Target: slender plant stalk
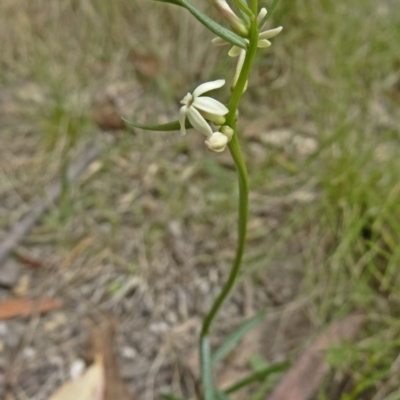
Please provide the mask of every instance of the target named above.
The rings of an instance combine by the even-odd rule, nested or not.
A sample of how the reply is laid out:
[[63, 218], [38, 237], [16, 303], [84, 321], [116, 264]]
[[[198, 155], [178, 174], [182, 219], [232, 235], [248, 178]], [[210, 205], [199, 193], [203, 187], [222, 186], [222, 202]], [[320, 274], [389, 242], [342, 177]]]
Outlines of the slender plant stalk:
[[[221, 79], [203, 84], [197, 87], [193, 93], [188, 93], [181, 102], [178, 121], [160, 125], [146, 125], [126, 120], [129, 125], [146, 130], [170, 131], [179, 128], [184, 135], [186, 128], [194, 127], [208, 137], [205, 143], [210, 150], [217, 152], [223, 151], [227, 144], [236, 167], [238, 179], [239, 192], [238, 215], [238, 237], [235, 257], [227, 280], [208, 313], [204, 318], [200, 336], [200, 367], [203, 389], [202, 400], [215, 400], [215, 396], [226, 398], [225, 394], [215, 389], [213, 381], [213, 367], [215, 359], [211, 355], [209, 332], [214, 319], [232, 290], [240, 272], [246, 241], [249, 206], [249, 186], [247, 170], [240, 147], [237, 130], [237, 119], [239, 103], [245, 90], [257, 51], [258, 46], [263, 47], [271, 44], [265, 38], [271, 38], [275, 36], [281, 31], [282, 27], [263, 32], [261, 41], [259, 41], [259, 31], [264, 26], [266, 11], [258, 12], [258, 0], [234, 0], [242, 15], [243, 19], [239, 18], [230, 8], [226, 0], [211, 0], [232, 27], [232, 32], [216, 23], [196, 8], [187, 0], [157, 0], [163, 2], [182, 6], [188, 10], [204, 25], [218, 36], [213, 43], [217, 45], [229, 43], [237, 45], [240, 49], [238, 62], [234, 78], [233, 89], [227, 107], [214, 99], [200, 96], [206, 92], [219, 88], [225, 84], [225, 80]], [[214, 132], [209, 125], [208, 121], [219, 121], [222, 116], [226, 117], [224, 122], [219, 130]], [[272, 8], [275, 8], [280, 0], [273, 0]], [[201, 110], [208, 112], [208, 117], [202, 115]], [[234, 54], [237, 49], [232, 48]], [[259, 24], [258, 19], [263, 19]], [[187, 119], [192, 124], [186, 123]], [[237, 33], [246, 37], [240, 37]]]
[[[229, 113], [226, 118], [226, 124], [233, 128], [235, 132], [229, 144], [229, 149], [232, 157], [235, 163], [238, 175], [239, 191], [239, 200], [238, 239], [236, 253], [228, 279], [203, 322], [200, 339], [200, 348], [204, 347], [204, 342], [208, 340], [208, 336], [211, 325], [216, 315], [232, 290], [239, 273], [245, 247], [247, 229], [248, 213], [248, 205], [249, 187], [247, 169], [241, 151], [237, 134], [236, 119], [237, 110], [247, 82], [257, 50], [258, 39], [257, 12], [258, 5], [257, 0], [253, 0], [251, 4], [251, 8], [254, 15], [251, 18], [251, 24], [249, 42], [249, 47], [246, 53], [246, 57], [239, 77], [228, 104]], [[204, 371], [204, 363], [208, 361], [201, 356], [201, 371]], [[208, 400], [213, 398], [212, 397], [205, 399]]]
[[210, 311], [204, 319], [201, 334], [200, 340], [207, 336], [212, 322], [220, 308], [232, 289], [238, 275], [240, 268], [245, 246], [248, 215], [248, 197], [249, 191], [247, 170], [240, 148], [237, 132], [235, 117], [241, 97], [250, 73], [252, 65], [257, 50], [258, 32], [256, 17], [252, 19], [251, 27], [250, 45], [248, 49], [242, 70], [237, 83], [228, 104], [229, 112], [226, 119], [226, 123], [233, 128], [235, 132], [229, 145], [229, 149], [237, 169], [239, 186], [239, 207], [238, 240], [236, 253], [232, 268], [228, 279], [214, 303]]

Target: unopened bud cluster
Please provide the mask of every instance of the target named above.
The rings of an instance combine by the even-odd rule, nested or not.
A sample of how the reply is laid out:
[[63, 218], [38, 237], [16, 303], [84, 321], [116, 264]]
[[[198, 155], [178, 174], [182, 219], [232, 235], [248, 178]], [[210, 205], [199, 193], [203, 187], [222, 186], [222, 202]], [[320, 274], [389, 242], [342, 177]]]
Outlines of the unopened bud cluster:
[[[238, 80], [245, 60], [246, 54], [246, 50], [241, 48], [237, 46], [234, 46], [229, 50], [228, 55], [231, 57], [238, 57], [238, 60], [235, 72], [234, 77], [231, 84], [231, 90], [233, 91], [236, 85]], [[276, 36], [282, 31], [282, 27], [272, 29], [259, 33], [258, 48], [266, 48], [271, 46], [271, 42], [268, 40]], [[230, 43], [219, 37], [217, 37], [212, 40], [213, 45], [220, 46], [229, 45]], [[264, 19], [267, 14], [267, 8], [262, 8], [259, 13], [256, 21], [260, 24]], [[244, 90], [244, 92], [247, 88], [247, 81]], [[262, 28], [265, 26], [261, 26], [261, 30]], [[247, 43], [249, 41], [246, 39]], [[229, 5], [226, 6], [229, 7]]]

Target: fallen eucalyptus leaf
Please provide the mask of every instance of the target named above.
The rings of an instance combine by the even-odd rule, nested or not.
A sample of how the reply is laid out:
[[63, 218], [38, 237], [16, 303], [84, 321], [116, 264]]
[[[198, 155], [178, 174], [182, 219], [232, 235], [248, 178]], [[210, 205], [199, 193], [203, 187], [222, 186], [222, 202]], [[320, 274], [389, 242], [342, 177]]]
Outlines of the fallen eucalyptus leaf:
[[103, 362], [100, 357], [96, 362], [85, 371], [83, 375], [74, 380], [67, 382], [56, 391], [48, 400], [104, 400], [105, 376]]

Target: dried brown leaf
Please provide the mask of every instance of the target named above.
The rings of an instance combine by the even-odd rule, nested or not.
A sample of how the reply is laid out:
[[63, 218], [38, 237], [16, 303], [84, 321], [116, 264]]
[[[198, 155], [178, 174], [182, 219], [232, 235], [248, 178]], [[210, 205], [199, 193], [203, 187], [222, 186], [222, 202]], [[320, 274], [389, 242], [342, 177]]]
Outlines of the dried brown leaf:
[[85, 373], [76, 379], [68, 382], [56, 391], [49, 399], [50, 400], [105, 400], [104, 393], [105, 380], [104, 367], [100, 357], [96, 362], [85, 371]]
[[27, 299], [19, 299], [15, 300], [8, 300], [0, 302], [0, 320], [10, 319], [11, 318], [27, 316], [38, 313], [40, 314], [46, 312], [56, 309], [61, 308], [62, 304], [59, 300], [51, 299], [41, 299], [37, 300]]
[[324, 351], [333, 345], [337, 344], [343, 340], [353, 340], [361, 328], [365, 319], [363, 315], [355, 314], [346, 317], [333, 324], [329, 329], [322, 333], [319, 337], [303, 354], [293, 367], [289, 371], [272, 393], [266, 400], [286, 400], [290, 399], [303, 400], [308, 400], [314, 395], [322, 383], [325, 376], [329, 370], [329, 366], [325, 360]]

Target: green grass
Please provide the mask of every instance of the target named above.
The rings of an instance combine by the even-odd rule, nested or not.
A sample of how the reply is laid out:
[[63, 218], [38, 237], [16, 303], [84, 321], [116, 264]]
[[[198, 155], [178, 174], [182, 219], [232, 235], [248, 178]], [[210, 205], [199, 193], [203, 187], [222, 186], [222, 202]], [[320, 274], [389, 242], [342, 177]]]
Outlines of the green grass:
[[[302, 295], [308, 294], [308, 306], [317, 317], [321, 328], [333, 320], [354, 310], [364, 310], [368, 321], [358, 343], [346, 344], [329, 352], [327, 359], [350, 380], [340, 399], [394, 400], [400, 397], [397, 380], [400, 326], [400, 288], [399, 275], [400, 253], [400, 143], [399, 125], [400, 10], [395, 1], [345, 0], [282, 0], [273, 18], [274, 25], [282, 24], [284, 29], [267, 52], [261, 53], [241, 113], [241, 125], [245, 133], [253, 123], [258, 124], [260, 137], [270, 129], [284, 127], [299, 135], [314, 138], [318, 143], [318, 151], [304, 158], [286, 148], [270, 148], [257, 138], [243, 137], [254, 196], [251, 202], [252, 218], [255, 222], [267, 203], [275, 198], [272, 209], [280, 223], [274, 230], [266, 224], [251, 225], [246, 265], [248, 273], [267, 269], [272, 259], [292, 258], [302, 265]], [[22, 109], [18, 122], [26, 122], [40, 140], [26, 145], [44, 159], [44, 165], [59, 165], [59, 157], [90, 138], [95, 130], [91, 117], [91, 99], [98, 90], [116, 82], [131, 82], [143, 93], [138, 113], [140, 119], [176, 114], [176, 101], [199, 82], [224, 76], [228, 68], [235, 69], [222, 50], [209, 45], [210, 35], [182, 9], [174, 16], [173, 8], [148, 1], [62, 1], [49, 5], [46, 0], [32, 2], [4, 0], [0, 6], [0, 36], [3, 48], [0, 63], [0, 83], [11, 90], [24, 81], [35, 82], [43, 100]], [[119, 265], [128, 270], [133, 261], [119, 256], [132, 227], [140, 230], [150, 252], [157, 251], [169, 220], [181, 219], [199, 243], [213, 230], [216, 247], [196, 256], [205, 265], [215, 258], [226, 262], [232, 255], [222, 252], [234, 244], [236, 190], [232, 183], [235, 177], [226, 160], [205, 152], [202, 139], [191, 133], [184, 141], [178, 136], [141, 133], [133, 137], [127, 137], [107, 153], [91, 185], [82, 184], [83, 196], [71, 191], [72, 206], [77, 217], [66, 227], [65, 244], [70, 247], [69, 228], [79, 223], [96, 234], [96, 247], [110, 249], [109, 257], [117, 257]], [[155, 56], [165, 67], [153, 81], [142, 77], [129, 56], [132, 50]], [[145, 190], [151, 191], [154, 203], [140, 202], [140, 193], [131, 197], [129, 211], [116, 212], [115, 208], [145, 175]], [[313, 194], [313, 200], [285, 202], [293, 192], [302, 189]], [[333, 379], [321, 388], [320, 399], [330, 399]], [[301, 243], [301, 252], [291, 253], [290, 245], [294, 240]], [[57, 228], [49, 216], [48, 229]], [[157, 164], [157, 172], [151, 172], [151, 164]], [[102, 232], [99, 226], [108, 226], [110, 231]], [[117, 291], [117, 286], [109, 286], [108, 291]], [[127, 168], [134, 159], [135, 169]]]
[[[307, 225], [309, 243], [306, 247], [306, 288], [313, 293], [314, 308], [321, 321], [328, 321], [358, 309], [364, 310], [368, 317], [367, 327], [361, 342], [336, 350], [333, 364], [349, 374], [353, 384], [341, 399], [389, 399], [399, 394], [396, 379], [396, 360], [399, 349], [396, 337], [400, 334], [398, 317], [399, 303], [400, 220], [399, 183], [400, 160], [397, 155], [400, 149], [399, 134], [398, 103], [390, 95], [390, 80], [398, 78], [399, 53], [396, 44], [400, 37], [400, 12], [387, 3], [387, 9], [367, 0], [348, 5], [344, 2], [323, 1], [306, 8], [299, 4], [281, 11], [283, 20], [289, 19], [287, 26], [298, 25], [298, 35], [291, 33], [298, 70], [293, 72], [293, 78], [300, 77], [307, 83], [302, 99], [307, 105], [304, 111], [317, 127], [320, 144], [320, 150], [306, 162], [305, 171], [317, 181], [319, 196], [318, 202], [300, 211], [307, 214], [305, 220], [299, 220], [294, 212], [297, 227]], [[303, 58], [310, 52], [320, 59]]]

